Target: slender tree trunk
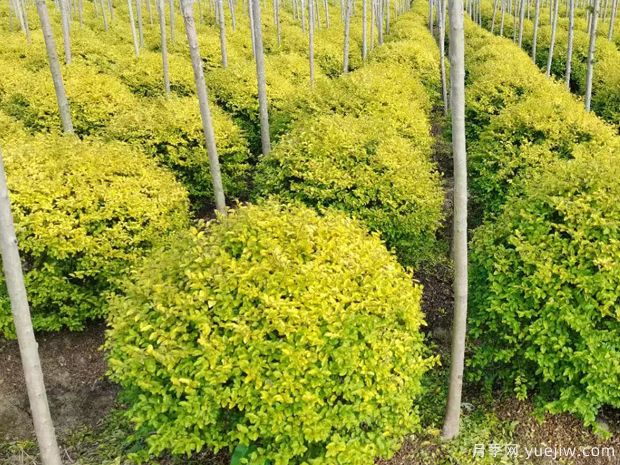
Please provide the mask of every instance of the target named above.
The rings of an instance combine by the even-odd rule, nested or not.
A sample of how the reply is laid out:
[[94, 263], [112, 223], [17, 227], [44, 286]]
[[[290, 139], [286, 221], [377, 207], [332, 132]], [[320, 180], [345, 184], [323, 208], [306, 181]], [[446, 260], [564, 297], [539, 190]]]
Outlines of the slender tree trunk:
[[[310, 80], [310, 84], [314, 85], [315, 74], [314, 71], [314, 21], [312, 18], [309, 22], [309, 60]], [[308, 4], [309, 12], [309, 19], [314, 17], [314, 0], [309, 0]]]
[[520, 0], [520, 15], [519, 30], [518, 45], [521, 49], [522, 45], [523, 33], [524, 29], [525, 13], [526, 5], [525, 0]]
[[262, 151], [263, 156], [268, 155], [271, 148], [269, 128], [268, 109], [268, 105], [266, 89], [266, 78], [262, 34], [262, 28], [260, 4], [260, 0], [250, 0], [253, 20], [255, 57], [257, 80], [259, 107], [259, 113]]
[[38, 347], [34, 334], [24, 280], [13, 219], [11, 212], [9, 195], [2, 154], [0, 150], [0, 249], [6, 285], [14, 321], [29, 401], [32, 419], [43, 465], [62, 465], [53, 424], [49, 408], [38, 351]]
[[170, 94], [170, 88], [169, 69], [167, 47], [166, 31], [165, 10], [165, 5], [164, 0], [156, 0], [156, 5], [158, 12], [160, 29], [161, 43], [162, 62], [163, 72], [164, 88], [166, 95]]
[[247, 4], [248, 10], [250, 28], [252, 47], [252, 51], [254, 59], [256, 59], [256, 47], [255, 42], [256, 44], [255, 32], [254, 23], [254, 19], [252, 11], [252, 0], [248, 0]]
[[454, 317], [453, 324], [449, 391], [442, 437], [448, 440], [458, 436], [459, 430], [464, 364], [466, 329], [468, 290], [467, 225], [467, 179], [464, 102], [464, 46], [463, 9], [462, 0], [450, 0], [450, 78], [451, 90], [450, 94], [452, 119], [452, 141], [454, 173], [454, 224], [453, 228], [454, 280]]
[[551, 70], [552, 66], [554, 49], [556, 34], [558, 18], [559, 0], [554, 0], [552, 24], [550, 43], [548, 60], [547, 62], [546, 75], [549, 76], [551, 75]]
[[277, 40], [278, 46], [282, 45], [281, 44], [281, 34], [280, 13], [280, 0], [274, 0], [274, 21], [276, 26]]
[[351, 0], [346, 0], [345, 12], [344, 31], [343, 61], [343, 73], [348, 73], [349, 69], [349, 60], [350, 30], [351, 8]]
[[36, 0], [35, 2], [42, 29], [51, 73], [63, 128], [65, 133], [72, 133], [74, 132], [69, 104], [66, 94], [63, 81], [53, 33], [45, 0]]
[[433, 0], [428, 0], [428, 4], [429, 8], [428, 13], [428, 27], [431, 34], [433, 34], [433, 8]]
[[113, 22], [114, 18], [114, 9], [113, 5], [112, 0], [107, 0], [108, 9], [110, 14], [110, 22]]
[[328, 28], [330, 27], [330, 23], [329, 8], [328, 0], [324, 0], [325, 19], [326, 28]]
[[83, 24], [83, 0], [78, 0], [78, 9], [79, 23], [81, 27]]
[[616, 17], [618, 4], [618, 0], [613, 0], [611, 8], [610, 17], [610, 22], [608, 32], [608, 40], [613, 40], [614, 25]]
[[[390, 33], [390, 0], [385, 0], [385, 13], [386, 11], [385, 18], [385, 33], [388, 34]], [[353, 0], [352, 0], [352, 8], [355, 4]]]
[[139, 47], [134, 18], [132, 3], [132, 0], [127, 0], [128, 8], [128, 12], [133, 41], [135, 56], [138, 57], [139, 55], [140, 47]]
[[135, 0], [136, 2], [136, 12], [138, 27], [139, 37], [140, 47], [144, 47], [143, 21], [142, 18], [142, 0]]
[[[232, 30], [235, 31], [236, 29], [236, 18], [235, 5], [234, 0], [228, 0], [228, 3], [231, 14], [231, 22]], [[278, 13], [279, 15], [279, 10]]]
[[[301, 22], [302, 30], [304, 33], [306, 28], [305, 13], [305, 0], [301, 0]], [[254, 0], [249, 0], [252, 1]]]
[[368, 51], [367, 42], [367, 0], [362, 0], [362, 58], [365, 63], [367, 56]]
[[491, 27], [491, 33], [494, 33], [495, 24], [496, 18], [497, 8], [499, 0], [495, 0], [494, 2], [492, 18]]
[[72, 60], [71, 46], [70, 31], [70, 27], [67, 0], [60, 0], [60, 8], [59, 8], [61, 16], [61, 27], [63, 38], [63, 45], [65, 61], [66, 66], [70, 64]]
[[534, 23], [533, 28], [532, 51], [532, 59], [534, 63], [536, 63], [537, 41], [538, 29], [540, 14], [540, 4], [541, 0], [535, 0], [535, 6]]
[[[518, 13], [516, 5], [517, 4], [517, 0], [515, 0], [515, 9], [513, 9], [513, 42], [516, 43], [517, 41], [517, 15]], [[512, 0], [511, 0], [511, 4], [512, 2]]]
[[105, 11], [105, 7], [103, 1], [104, 0], [99, 0], [99, 4], [101, 11], [103, 21], [104, 29], [106, 32], [108, 29], [108, 25], [107, 14]]
[[225, 26], [224, 9], [223, 4], [223, 0], [216, 0], [216, 10], [218, 19], [219, 27], [220, 46], [221, 50], [222, 67], [226, 69], [228, 64], [227, 53], [227, 48]]
[[170, 40], [173, 44], [175, 41], [175, 7], [174, 0], [169, 0], [169, 12], [170, 34]]
[[226, 215], [226, 210], [225, 197], [222, 183], [219, 160], [215, 142], [215, 138], [208, 98], [202, 62], [199, 49], [195, 23], [193, 12], [193, 0], [181, 0], [181, 6], [194, 74], [201, 115], [203, 129], [209, 161], [210, 171], [213, 184], [216, 208], [222, 215]]
[[506, 11], [506, 1], [508, 0], [500, 0], [501, 2], [501, 11], [500, 30], [500, 36], [503, 36], [504, 34], [505, 13]]
[[439, 39], [440, 61], [440, 71], [442, 87], [442, 93], [444, 108], [444, 114], [447, 115], [449, 109], [448, 96], [445, 61], [445, 30], [446, 6], [447, 0], [439, 0], [439, 8], [438, 12], [439, 16]]
[[376, 19], [376, 0], [369, 0], [371, 1], [371, 5], [370, 32], [370, 50], [374, 50], [374, 38], [375, 34], [374, 31]]
[[153, 15], [151, 4], [151, 0], [146, 0], [145, 2], [147, 10], [149, 17], [149, 21], [152, 26], [154, 24], [154, 20]]
[[572, 61], [573, 50], [574, 30], [574, 16], [575, 0], [568, 0], [569, 4], [569, 21], [568, 32], [567, 53], [566, 66], [565, 81], [567, 89], [570, 90], [570, 84]]
[[585, 105], [586, 110], [590, 112], [591, 106], [592, 86], [594, 67], [594, 62], [596, 39], [596, 35], [599, 10], [599, 0], [593, 0], [593, 7], [591, 16], [590, 35], [587, 64], [586, 82]]
[[377, 24], [378, 40], [378, 44], [380, 47], [383, 43], [383, 1], [381, 0], [377, 0]]

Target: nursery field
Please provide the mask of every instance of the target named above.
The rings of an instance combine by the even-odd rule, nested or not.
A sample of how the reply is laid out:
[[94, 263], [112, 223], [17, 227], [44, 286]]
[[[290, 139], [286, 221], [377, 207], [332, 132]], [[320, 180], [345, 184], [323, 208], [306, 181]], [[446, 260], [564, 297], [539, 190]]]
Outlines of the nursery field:
[[0, 240], [3, 270], [0, 280], [0, 465], [87, 465], [319, 465], [620, 464], [620, 24], [617, 0], [466, 0], [271, 0], [11, 0], [0, 3]]

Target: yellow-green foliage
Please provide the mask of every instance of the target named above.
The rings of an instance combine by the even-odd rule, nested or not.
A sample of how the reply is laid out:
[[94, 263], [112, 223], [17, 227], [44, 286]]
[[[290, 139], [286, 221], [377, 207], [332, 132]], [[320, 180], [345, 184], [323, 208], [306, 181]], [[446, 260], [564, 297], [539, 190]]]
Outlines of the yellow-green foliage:
[[5, 144], [11, 141], [16, 140], [20, 140], [26, 137], [26, 133], [24, 128], [22, 124], [18, 121], [4, 113], [5, 112], [0, 111], [0, 148]]
[[[171, 168], [187, 188], [198, 210], [213, 203], [213, 191], [207, 154], [198, 103], [196, 97], [186, 97], [153, 99], [119, 116], [109, 125], [109, 135], [115, 139], [121, 140], [140, 147], [165, 165]], [[225, 192], [230, 199], [247, 197], [251, 163], [248, 145], [239, 127], [218, 107], [212, 106], [212, 117]]]
[[420, 379], [434, 360], [426, 357], [422, 339], [421, 285], [411, 284], [411, 276], [405, 272], [376, 236], [370, 236], [353, 220], [333, 211], [322, 216], [305, 207], [267, 203], [242, 207], [228, 216], [174, 240], [169, 250], [159, 252], [141, 267], [125, 290], [125, 295], [113, 300], [107, 344], [111, 377], [124, 387], [131, 404], [128, 414], [145, 437], [150, 453], [190, 453], [208, 447], [216, 450], [241, 445], [250, 446], [249, 463], [281, 465], [295, 463], [367, 465], [376, 457], [388, 457], [397, 449], [403, 436], [417, 429], [419, 422], [415, 402], [421, 391]]
[[[155, 166], [150, 159], [122, 144], [80, 141], [75, 138], [49, 135], [7, 145], [3, 149], [14, 216], [35, 330], [57, 330], [64, 326], [78, 330], [86, 320], [105, 315], [105, 293], [117, 286], [119, 281], [131, 266], [164, 237], [188, 224], [187, 195], [169, 173]], [[0, 308], [0, 329], [5, 335], [12, 332], [10, 309], [4, 292]]]
[[519, 192], [524, 178], [555, 160], [573, 158], [576, 150], [595, 150], [602, 146], [620, 148], [620, 141], [613, 129], [585, 110], [582, 105], [564, 87], [549, 80], [532, 64], [527, 55], [506, 39], [497, 38], [468, 22], [467, 33], [469, 45], [467, 51], [468, 81], [467, 86], [470, 143], [469, 152], [471, 187], [474, 204], [483, 209], [485, 214], [497, 213], [506, 200], [507, 194]]
[[[76, 134], [81, 136], [99, 134], [120, 112], [134, 110], [137, 104], [135, 98], [119, 80], [109, 75], [103, 74], [84, 64], [75, 63], [66, 69], [63, 77], [70, 104]], [[48, 69], [42, 69], [34, 73], [3, 63], [1, 66], [8, 71], [0, 83], [0, 109], [20, 120], [30, 131], [59, 131], [61, 127], [54, 87]]]
[[326, 115], [303, 121], [282, 139], [259, 165], [255, 182], [257, 191], [264, 195], [275, 194], [279, 199], [298, 200], [318, 208], [331, 207], [348, 212], [364, 221], [370, 229], [380, 232], [381, 236], [406, 264], [417, 264], [432, 257], [436, 246], [434, 236], [441, 220], [442, 193], [440, 178], [428, 156], [425, 145], [418, 146], [387, 128], [372, 118], [359, 119], [352, 116]]
[[601, 406], [620, 407], [620, 366], [617, 361], [620, 350], [620, 315], [618, 311], [620, 282], [618, 259], [620, 255], [620, 167], [617, 151], [606, 148], [591, 154], [581, 154], [574, 160], [557, 162], [528, 181], [521, 198], [511, 198], [495, 222], [482, 226], [474, 235], [471, 260], [472, 268], [470, 332], [475, 352], [472, 362], [476, 376], [490, 382], [499, 380], [512, 387], [523, 397], [529, 390], [541, 396], [552, 410], [574, 412], [591, 424]]
[[[614, 43], [608, 40], [605, 36], [597, 38], [595, 56], [591, 104], [593, 111], [620, 131], [620, 70], [618, 66], [620, 59], [620, 52]], [[585, 95], [587, 60], [589, 45], [589, 35], [584, 23], [581, 29], [577, 20], [577, 26], [574, 31], [573, 44], [573, 53], [571, 63], [571, 90], [580, 95]], [[554, 76], [564, 81], [566, 68], [568, 33], [568, 19], [560, 19], [557, 27], [551, 71]], [[546, 69], [549, 53], [549, 46], [551, 38], [551, 27], [548, 23], [550, 11], [543, 9], [541, 13], [540, 24], [537, 37], [537, 51], [536, 62], [542, 69]], [[531, 55], [533, 31], [533, 21], [525, 19], [524, 24], [523, 48]], [[485, 28], [490, 29], [493, 9], [491, 4], [487, 1], [482, 10]], [[513, 37], [513, 20], [505, 22], [504, 34], [508, 37]], [[495, 32], [499, 34], [498, 18], [496, 18]]]

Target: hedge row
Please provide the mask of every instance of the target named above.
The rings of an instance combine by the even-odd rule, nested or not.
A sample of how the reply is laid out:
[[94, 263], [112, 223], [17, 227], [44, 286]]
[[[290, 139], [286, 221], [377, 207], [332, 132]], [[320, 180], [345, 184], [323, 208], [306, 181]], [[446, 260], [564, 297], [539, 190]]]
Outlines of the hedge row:
[[[596, 44], [596, 49], [593, 79], [591, 108], [598, 115], [617, 129], [620, 133], [620, 69], [618, 65], [620, 61], [620, 52], [614, 43], [603, 37], [598, 37]], [[589, 43], [589, 36], [586, 30], [575, 28], [574, 35], [571, 78], [570, 85], [572, 91], [579, 95], [585, 95], [587, 62]], [[564, 82], [567, 56], [568, 27], [567, 20], [558, 21], [555, 41], [553, 58], [551, 71], [560, 81]], [[537, 51], [536, 62], [542, 69], [546, 69], [548, 59], [551, 31], [551, 27], [548, 23], [548, 12], [541, 10], [542, 19], [537, 38]], [[523, 47], [529, 54], [532, 48], [533, 26], [533, 21], [525, 19], [524, 24]], [[492, 15], [492, 6], [485, 4], [482, 10], [485, 27], [490, 30]], [[513, 37], [513, 21], [506, 21], [503, 33], [508, 37]], [[499, 32], [497, 25], [495, 31]]]
[[[169, 235], [189, 225], [187, 194], [169, 172], [157, 167], [153, 160], [124, 144], [98, 141], [80, 141], [76, 138], [49, 135], [32, 137], [24, 132], [14, 123], [10, 134], [1, 134], [0, 139], [11, 191], [11, 200], [35, 330], [81, 329], [87, 320], [103, 316], [106, 311], [106, 294], [118, 288], [126, 270]], [[3, 281], [0, 296], [0, 333], [12, 337], [13, 329], [10, 307]], [[11, 118], [0, 116], [2, 123]]]
[[470, 330], [473, 353], [471, 361], [474, 378], [513, 387], [520, 397], [532, 393], [544, 400], [551, 411], [572, 411], [591, 425], [602, 406], [620, 407], [620, 397], [617, 387], [620, 377], [617, 355], [620, 351], [620, 317], [617, 312], [620, 283], [620, 268], [616, 262], [620, 252], [620, 210], [618, 185], [620, 141], [614, 130], [589, 113], [561, 86], [545, 78], [526, 55], [507, 39], [497, 38], [468, 22], [466, 32], [467, 99], [472, 141], [470, 148], [471, 180], [474, 197], [485, 208], [486, 222], [475, 231], [471, 245]]
[[[432, 55], [437, 50], [432, 38], [421, 26], [411, 29], [411, 38], [390, 39], [389, 49], [395, 54], [378, 53], [373, 56], [372, 63], [332, 84], [317, 87], [315, 96], [300, 104], [305, 113], [268, 155], [260, 160], [255, 181], [258, 194], [265, 196], [272, 195], [284, 201], [295, 200], [320, 209], [331, 207], [347, 212], [364, 221], [371, 230], [379, 232], [389, 247], [395, 251], [403, 264], [416, 265], [437, 258], [438, 249], [435, 235], [442, 219], [443, 196], [440, 176], [432, 159], [432, 153], [429, 116], [431, 101], [420, 81], [425, 76], [431, 76], [431, 69], [438, 70], [438, 54]], [[405, 61], [408, 52], [413, 55]]]

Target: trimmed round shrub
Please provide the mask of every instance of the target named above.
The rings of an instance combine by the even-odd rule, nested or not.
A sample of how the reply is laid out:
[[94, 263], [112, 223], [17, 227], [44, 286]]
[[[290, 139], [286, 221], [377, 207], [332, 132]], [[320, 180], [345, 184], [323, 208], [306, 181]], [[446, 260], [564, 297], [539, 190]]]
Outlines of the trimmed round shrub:
[[417, 429], [420, 420], [414, 403], [421, 391], [420, 378], [435, 361], [427, 355], [419, 328], [424, 323], [420, 307], [421, 288], [386, 249], [376, 235], [368, 235], [357, 222], [338, 212], [327, 212], [322, 216], [300, 205], [281, 206], [271, 201], [258, 205], [248, 205], [172, 241], [170, 248], [153, 255], [135, 274], [124, 295], [113, 300], [107, 344], [111, 377], [122, 385], [130, 401], [128, 413], [154, 455], [168, 450], [175, 454], [191, 453], [207, 447], [217, 450], [242, 445], [250, 448], [249, 464], [299, 464], [369, 464], [375, 456], [388, 457], [397, 449], [403, 436]]
[[[82, 142], [74, 137], [46, 136], [3, 148], [17, 234], [35, 330], [81, 329], [86, 320], [101, 317], [106, 311], [105, 294], [116, 287], [128, 268], [169, 234], [188, 225], [188, 205], [186, 191], [177, 184], [171, 174], [157, 167], [152, 160], [119, 143]], [[5, 289], [0, 294], [0, 331], [9, 336], [13, 331], [11, 315]]]
[[[188, 190], [193, 205], [200, 209], [213, 204], [213, 189], [198, 102], [195, 97], [174, 98], [169, 97], [164, 99], [153, 99], [119, 116], [108, 128], [108, 134], [115, 139], [139, 146], [146, 152], [171, 169]], [[252, 161], [247, 142], [242, 131], [225, 112], [215, 105], [211, 105], [211, 111], [224, 188], [227, 196], [232, 199], [247, 198], [251, 166]]]
[[584, 111], [583, 104], [559, 87], [537, 91], [521, 101], [504, 109], [502, 113], [492, 118], [489, 124], [480, 134], [480, 138], [471, 145], [469, 152], [471, 188], [473, 200], [488, 214], [494, 214], [498, 212], [510, 193], [517, 193], [521, 191], [523, 182], [528, 176], [557, 159], [569, 159], [574, 157], [574, 152], [583, 149], [595, 151], [604, 146], [615, 145], [620, 150], [620, 140], [612, 129], [591, 113]]
[[620, 267], [617, 260], [620, 255], [620, 167], [617, 152], [609, 148], [590, 156], [582, 154], [573, 160], [557, 162], [527, 183], [522, 199], [511, 198], [496, 221], [482, 226], [475, 232], [471, 250], [471, 299], [470, 334], [475, 354], [471, 360], [476, 377], [513, 387], [524, 398], [530, 390], [545, 400], [552, 411], [568, 411], [579, 415], [588, 423], [593, 423], [597, 412], [604, 405], [620, 408], [620, 312]]
[[369, 118], [361, 119], [350, 116], [328, 115], [314, 118], [298, 126], [283, 138], [270, 154], [260, 160], [254, 186], [261, 195], [274, 195], [283, 200], [296, 200], [317, 208], [332, 207], [354, 215], [366, 223], [371, 230], [377, 231], [404, 263], [414, 265], [431, 259], [437, 251], [436, 232], [441, 222], [443, 195], [439, 173], [435, 169], [426, 145], [416, 146], [411, 141], [396, 134], [378, 119]]

